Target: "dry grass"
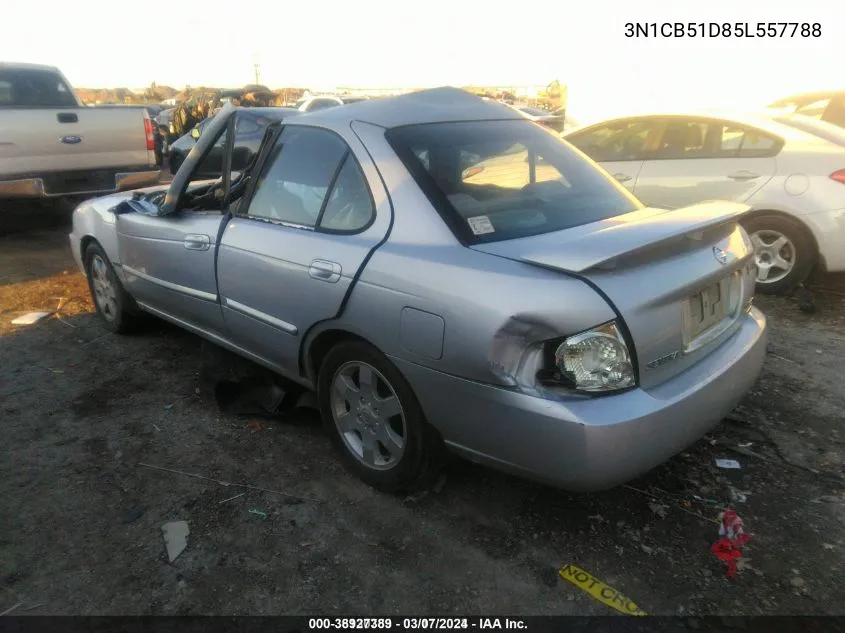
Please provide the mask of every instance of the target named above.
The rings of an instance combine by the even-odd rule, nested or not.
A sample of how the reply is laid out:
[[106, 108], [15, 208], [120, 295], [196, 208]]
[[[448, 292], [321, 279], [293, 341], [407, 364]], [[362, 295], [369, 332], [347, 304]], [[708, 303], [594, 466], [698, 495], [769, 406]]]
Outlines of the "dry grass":
[[91, 299], [87, 281], [80, 272], [63, 272], [50, 277], [0, 286], [0, 337], [12, 331], [26, 326], [16, 326], [11, 324], [12, 320], [26, 313], [42, 311], [57, 311], [51, 318], [61, 318], [93, 311], [94, 307]]

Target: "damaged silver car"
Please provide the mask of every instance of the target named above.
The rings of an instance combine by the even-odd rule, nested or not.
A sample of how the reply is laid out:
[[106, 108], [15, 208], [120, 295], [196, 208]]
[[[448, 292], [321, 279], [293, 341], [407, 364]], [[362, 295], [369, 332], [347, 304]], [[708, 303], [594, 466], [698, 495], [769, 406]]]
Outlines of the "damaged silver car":
[[231, 148], [238, 108], [227, 106], [207, 127], [170, 186], [94, 199], [75, 210], [70, 242], [106, 327], [123, 333], [140, 312], [164, 318], [315, 392], [327, 429], [349, 466], [366, 482], [385, 491], [409, 490], [431, 479], [445, 447], [469, 459], [570, 490], [585, 491], [612, 487], [647, 471], [699, 439], [738, 403], [759, 375], [766, 347], [766, 321], [752, 303], [755, 275], [751, 243], [738, 222], [746, 206], [716, 201], [672, 211], [646, 208], [579, 151], [510, 108], [455, 89], [440, 88], [301, 115], [271, 124], [257, 154], [226, 150], [222, 178], [207, 182], [194, 178], [215, 143]]

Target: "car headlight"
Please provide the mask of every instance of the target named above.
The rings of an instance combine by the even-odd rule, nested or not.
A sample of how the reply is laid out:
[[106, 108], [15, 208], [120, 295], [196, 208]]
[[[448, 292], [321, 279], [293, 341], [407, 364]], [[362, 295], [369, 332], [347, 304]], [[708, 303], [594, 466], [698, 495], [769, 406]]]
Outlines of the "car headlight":
[[624, 339], [615, 323], [611, 322], [598, 327], [567, 338], [555, 349], [554, 358], [558, 371], [572, 382], [577, 390], [592, 392], [606, 392], [632, 387], [635, 383], [634, 371], [630, 353]]

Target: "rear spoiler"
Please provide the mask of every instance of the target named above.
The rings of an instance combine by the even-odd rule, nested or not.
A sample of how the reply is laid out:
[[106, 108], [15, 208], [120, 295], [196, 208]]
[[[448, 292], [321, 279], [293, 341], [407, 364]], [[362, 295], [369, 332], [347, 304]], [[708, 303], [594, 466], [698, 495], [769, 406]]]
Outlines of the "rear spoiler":
[[751, 206], [730, 202], [715, 201], [702, 203], [674, 210], [660, 209], [661, 213], [635, 223], [635, 231], [625, 232], [625, 225], [619, 225], [610, 230], [619, 230], [618, 242], [618, 246], [609, 248], [607, 253], [596, 253], [593, 261], [584, 267], [579, 272], [594, 268], [610, 267], [614, 261], [624, 257], [630, 257], [681, 238], [697, 241], [702, 240], [704, 231], [711, 231], [737, 222], [740, 217], [751, 210]]
[[491, 254], [564, 270], [575, 273], [582, 273], [594, 268], [609, 267], [619, 258], [629, 257], [669, 242], [683, 238], [694, 240], [702, 239], [704, 231], [734, 223], [751, 208], [747, 205], [724, 201], [702, 202], [675, 210], [648, 208], [612, 218], [552, 233], [517, 239], [473, 245], [473, 249]]

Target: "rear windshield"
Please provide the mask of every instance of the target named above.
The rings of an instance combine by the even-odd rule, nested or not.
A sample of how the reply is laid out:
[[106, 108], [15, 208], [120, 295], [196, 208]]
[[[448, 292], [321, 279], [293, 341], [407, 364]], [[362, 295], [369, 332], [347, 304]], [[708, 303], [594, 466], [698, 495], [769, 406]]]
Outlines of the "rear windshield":
[[59, 75], [48, 71], [24, 69], [0, 69], [0, 107], [76, 107], [77, 103], [73, 93]]
[[388, 131], [387, 139], [422, 189], [458, 237], [468, 243], [492, 242], [557, 231], [617, 216], [642, 208], [641, 204], [616, 182], [560, 139], [528, 121], [497, 121], [442, 123], [407, 126]]

